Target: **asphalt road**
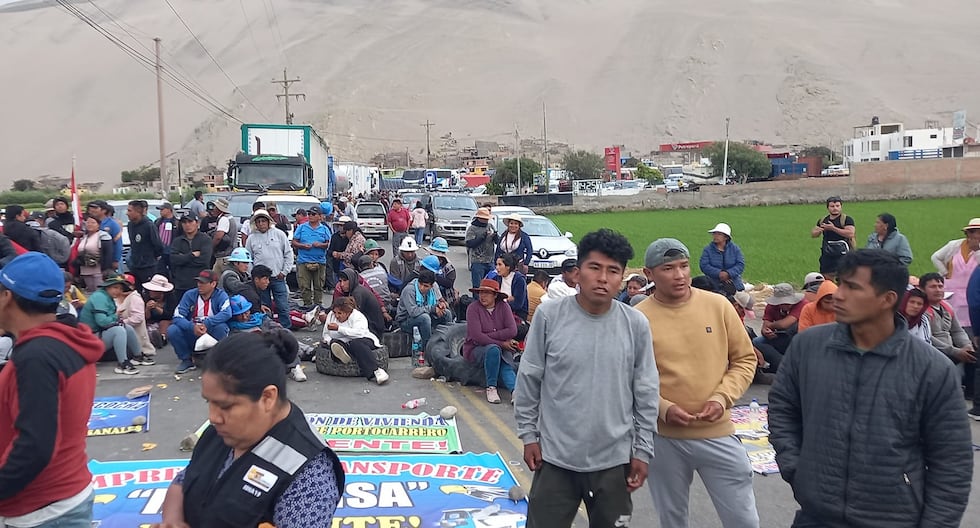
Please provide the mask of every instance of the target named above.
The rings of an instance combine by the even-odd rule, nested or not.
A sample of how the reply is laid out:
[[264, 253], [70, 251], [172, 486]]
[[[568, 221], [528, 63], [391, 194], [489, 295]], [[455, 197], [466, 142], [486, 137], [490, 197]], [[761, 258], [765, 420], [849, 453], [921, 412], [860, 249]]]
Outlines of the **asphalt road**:
[[[390, 364], [391, 380], [382, 387], [362, 379], [329, 377], [317, 373], [312, 363], [303, 363], [309, 379], [306, 383], [288, 382], [288, 396], [306, 412], [416, 413], [420, 411], [436, 414], [446, 405], [455, 405], [459, 410], [457, 418], [464, 450], [474, 452], [499, 452], [521, 484], [528, 488], [532, 476], [523, 463], [523, 445], [517, 437], [509, 394], [502, 390], [503, 405], [487, 404], [481, 388], [412, 378], [410, 358], [396, 358]], [[88, 456], [102, 461], [189, 458], [189, 454], [178, 450], [180, 440], [198, 428], [207, 418], [207, 408], [200, 396], [199, 371], [193, 371], [176, 379], [173, 371], [178, 362], [170, 346], [157, 352], [158, 365], [140, 368], [141, 373], [133, 376], [115, 374], [111, 363], [99, 364], [98, 396], [120, 396], [136, 386], [166, 384], [166, 388], [154, 388], [152, 397], [150, 430], [146, 433], [92, 438], [88, 440]], [[790, 526], [796, 507], [790, 488], [778, 475], [767, 476], [755, 475], [754, 487], [762, 527]], [[703, 485], [695, 477], [691, 492], [690, 525], [694, 527], [713, 528], [721, 525]], [[658, 526], [648, 490], [645, 486], [634, 493], [633, 527]], [[470, 287], [465, 254], [461, 246], [452, 246], [449, 259], [458, 265], [457, 287], [462, 291]], [[963, 526], [977, 526], [980, 518], [980, 487], [975, 473], [971, 498]], [[742, 399], [744, 404], [755, 398], [767, 402], [768, 386], [753, 385]], [[427, 404], [419, 410], [403, 411], [400, 406], [404, 401], [422, 397], [427, 398]], [[300, 330], [295, 333], [301, 341], [310, 342], [317, 340], [320, 334]], [[971, 424], [975, 444], [980, 444], [980, 422]], [[576, 522], [575, 527], [587, 527], [583, 511]], [[147, 451], [141, 451], [142, 443], [155, 443], [156, 447]], [[380, 243], [388, 251], [385, 258], [390, 258], [390, 241]]]

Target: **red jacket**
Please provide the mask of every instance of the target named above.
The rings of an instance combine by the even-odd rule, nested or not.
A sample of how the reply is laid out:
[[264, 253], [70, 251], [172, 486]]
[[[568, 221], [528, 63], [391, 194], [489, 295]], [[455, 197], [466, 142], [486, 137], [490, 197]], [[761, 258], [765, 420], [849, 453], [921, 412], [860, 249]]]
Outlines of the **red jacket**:
[[86, 439], [96, 383], [95, 364], [104, 352], [104, 344], [84, 325], [73, 326], [56, 322], [38, 326], [18, 336], [10, 360], [0, 373], [0, 517], [21, 516], [82, 492], [93, 478], [87, 468]]

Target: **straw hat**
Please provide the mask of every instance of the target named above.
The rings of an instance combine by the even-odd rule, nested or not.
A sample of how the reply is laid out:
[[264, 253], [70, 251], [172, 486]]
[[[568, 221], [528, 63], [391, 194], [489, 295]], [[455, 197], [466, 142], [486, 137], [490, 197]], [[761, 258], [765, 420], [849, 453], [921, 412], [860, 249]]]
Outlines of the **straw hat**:
[[482, 279], [479, 287], [469, 289], [470, 292], [478, 295], [481, 292], [491, 292], [497, 295], [498, 300], [505, 300], [508, 295], [500, 291], [500, 285], [495, 280], [489, 279]]

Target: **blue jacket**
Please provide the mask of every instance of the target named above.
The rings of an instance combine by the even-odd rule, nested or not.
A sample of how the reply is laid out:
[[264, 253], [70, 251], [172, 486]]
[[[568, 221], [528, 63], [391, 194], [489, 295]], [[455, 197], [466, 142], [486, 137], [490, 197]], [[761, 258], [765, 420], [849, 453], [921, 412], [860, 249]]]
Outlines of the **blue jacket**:
[[[527, 320], [529, 308], [529, 304], [527, 290], [527, 279], [522, 273], [515, 271], [511, 271], [514, 276], [511, 287], [512, 288], [511, 295], [515, 300], [507, 302], [511, 308], [512, 312], [523, 320]], [[494, 280], [499, 283], [502, 283], [502, 279], [495, 270], [491, 270], [485, 278]]]
[[721, 283], [719, 276], [721, 271], [727, 271], [733, 281], [736, 291], [744, 290], [742, 277], [745, 267], [745, 262], [742, 250], [730, 240], [726, 243], [724, 252], [719, 252], [714, 243], [710, 243], [703, 249], [699, 265], [703, 274], [711, 279], [717, 289], [721, 289]]
[[[518, 246], [513, 252], [517, 257], [519, 262], [523, 262], [525, 266], [529, 265], [533, 255], [533, 248], [531, 239], [527, 233], [522, 230], [520, 232], [521, 238]], [[504, 252], [501, 245], [507, 236], [506, 232], [498, 235], [498, 240], [494, 255], [494, 263]]]
[[[969, 279], [966, 292], [970, 321], [960, 321], [962, 326], [969, 322], [973, 329], [980, 329], [980, 267], [977, 267], [972, 273]], [[974, 330], [975, 334], [978, 331]]]
[[[221, 325], [227, 325], [232, 316], [229, 297], [223, 289], [216, 288], [212, 294], [210, 301], [211, 305], [210, 315], [202, 320], [208, 330]], [[194, 318], [193, 314], [199, 299], [199, 293], [197, 289], [191, 289], [184, 293], [174, 314], [172, 324], [184, 330], [192, 330], [194, 323]]]

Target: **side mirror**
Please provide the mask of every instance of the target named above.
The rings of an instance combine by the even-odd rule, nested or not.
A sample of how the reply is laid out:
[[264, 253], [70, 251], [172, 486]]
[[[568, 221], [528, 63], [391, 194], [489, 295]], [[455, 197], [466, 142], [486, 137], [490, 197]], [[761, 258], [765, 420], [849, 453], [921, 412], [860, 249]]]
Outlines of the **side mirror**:
[[564, 234], [564, 237], [570, 239], [574, 236], [573, 235], [571, 232], [566, 231]]

